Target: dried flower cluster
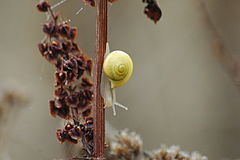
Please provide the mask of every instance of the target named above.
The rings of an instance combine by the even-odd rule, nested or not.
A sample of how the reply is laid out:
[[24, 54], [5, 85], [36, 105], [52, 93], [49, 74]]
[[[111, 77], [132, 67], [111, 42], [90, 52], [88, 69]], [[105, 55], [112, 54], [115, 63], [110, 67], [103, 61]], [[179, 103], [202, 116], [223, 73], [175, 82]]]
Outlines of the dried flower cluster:
[[150, 155], [150, 159], [155, 160], [207, 160], [209, 159], [205, 156], [201, 156], [199, 153], [195, 152], [190, 153], [182, 151], [181, 151], [179, 146], [172, 146], [168, 148], [166, 146], [162, 146], [160, 149], [153, 151], [148, 155]]
[[142, 153], [143, 145], [143, 143], [139, 135], [134, 132], [130, 132], [126, 129], [122, 131], [121, 131], [110, 144], [110, 150], [111, 148], [110, 154], [111, 156], [107, 158], [110, 159], [119, 159], [124, 158], [128, 160], [135, 159]]
[[199, 153], [195, 152], [190, 153], [182, 151], [181, 151], [180, 147], [176, 146], [175, 145], [170, 147], [162, 146], [158, 149], [153, 151], [148, 152], [143, 150], [143, 143], [139, 135], [134, 132], [129, 132], [129, 131], [125, 129], [126, 130], [120, 131], [120, 132], [114, 139], [110, 140], [110, 146], [109, 150], [106, 155], [108, 160], [116, 160], [120, 159], [125, 160], [207, 160], [207, 156], [201, 156]]
[[91, 80], [86, 77], [91, 76], [93, 61], [83, 54], [75, 40], [77, 36], [77, 29], [66, 22], [61, 21], [60, 15], [55, 14], [51, 9], [51, 6], [48, 1], [42, 1], [37, 4], [37, 8], [40, 12], [44, 12], [51, 15], [51, 19], [43, 25], [43, 32], [47, 35], [44, 41], [38, 45], [39, 50], [42, 56], [50, 63], [56, 66], [55, 77], [55, 84], [54, 99], [49, 101], [51, 115], [54, 117], [58, 116], [68, 121], [64, 129], [59, 129], [55, 132], [60, 143], [64, 143], [65, 141], [70, 142], [75, 144], [81, 141], [88, 156], [93, 155], [93, 120], [91, 111], [92, 107], [93, 93], [93, 84]]

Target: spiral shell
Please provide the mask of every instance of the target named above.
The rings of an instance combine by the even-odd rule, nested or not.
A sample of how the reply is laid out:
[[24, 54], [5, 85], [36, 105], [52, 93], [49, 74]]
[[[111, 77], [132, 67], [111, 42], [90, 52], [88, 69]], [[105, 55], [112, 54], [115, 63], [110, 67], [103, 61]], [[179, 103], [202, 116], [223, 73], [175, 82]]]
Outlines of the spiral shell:
[[133, 63], [130, 56], [126, 53], [122, 51], [117, 50], [112, 52], [105, 58], [103, 66], [103, 70], [104, 72], [111, 82], [111, 88], [115, 88], [120, 86], [126, 83], [130, 78], [132, 74], [133, 70]]

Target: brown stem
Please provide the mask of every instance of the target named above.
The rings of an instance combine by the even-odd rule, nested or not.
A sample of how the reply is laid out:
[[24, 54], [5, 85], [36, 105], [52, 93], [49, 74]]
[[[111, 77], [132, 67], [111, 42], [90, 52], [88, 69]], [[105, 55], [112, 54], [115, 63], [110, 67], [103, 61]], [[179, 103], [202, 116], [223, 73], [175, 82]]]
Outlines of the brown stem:
[[214, 55], [218, 58], [219, 62], [222, 63], [229, 74], [232, 78], [235, 84], [239, 87], [240, 87], [240, 65], [239, 61], [234, 58], [232, 53], [230, 53], [225, 44], [216, 27], [211, 19], [205, 3], [204, 0], [200, 0], [202, 1], [199, 1], [203, 17], [205, 21], [205, 23], [209, 30], [212, 34], [214, 39], [213, 50]]
[[94, 104], [93, 108], [94, 118], [94, 155], [95, 159], [102, 160], [104, 159], [105, 145], [105, 114], [103, 98], [101, 96], [101, 90], [100, 86], [101, 82], [101, 77], [104, 58], [104, 54], [106, 49], [107, 35], [107, 0], [97, 0], [96, 4], [97, 4], [96, 26], [96, 56], [95, 60], [94, 81]]

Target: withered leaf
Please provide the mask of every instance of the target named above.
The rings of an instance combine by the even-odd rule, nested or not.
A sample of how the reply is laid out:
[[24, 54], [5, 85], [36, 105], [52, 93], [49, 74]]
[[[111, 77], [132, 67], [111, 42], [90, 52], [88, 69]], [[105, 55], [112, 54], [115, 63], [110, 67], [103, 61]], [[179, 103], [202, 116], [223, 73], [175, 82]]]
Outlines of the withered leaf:
[[154, 21], [154, 23], [157, 23], [160, 19], [162, 15], [162, 12], [156, 0], [143, 0], [143, 3], [147, 3], [147, 5], [144, 9], [144, 13], [148, 16], [147, 17]]
[[36, 7], [37, 7], [37, 9], [41, 12], [47, 12], [48, 10], [49, 7], [50, 9], [50, 5], [48, 1], [42, 1], [38, 3]]

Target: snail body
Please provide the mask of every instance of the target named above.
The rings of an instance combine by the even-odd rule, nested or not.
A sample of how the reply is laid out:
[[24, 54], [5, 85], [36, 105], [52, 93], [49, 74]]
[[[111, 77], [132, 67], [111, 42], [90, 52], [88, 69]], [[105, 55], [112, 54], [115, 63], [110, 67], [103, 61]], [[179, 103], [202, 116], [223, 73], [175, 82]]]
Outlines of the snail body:
[[113, 109], [113, 114], [116, 115], [116, 110], [115, 106], [118, 106], [126, 110], [128, 110], [128, 108], [121, 104], [117, 102], [116, 101], [116, 95], [115, 88], [116, 88], [124, 84], [129, 80], [132, 75], [133, 69], [133, 63], [131, 57], [126, 53], [122, 51], [118, 50], [114, 51], [110, 53], [110, 51], [108, 43], [107, 42], [105, 58], [104, 61], [103, 66], [102, 83], [101, 89], [104, 100], [105, 107], [112, 107]]

